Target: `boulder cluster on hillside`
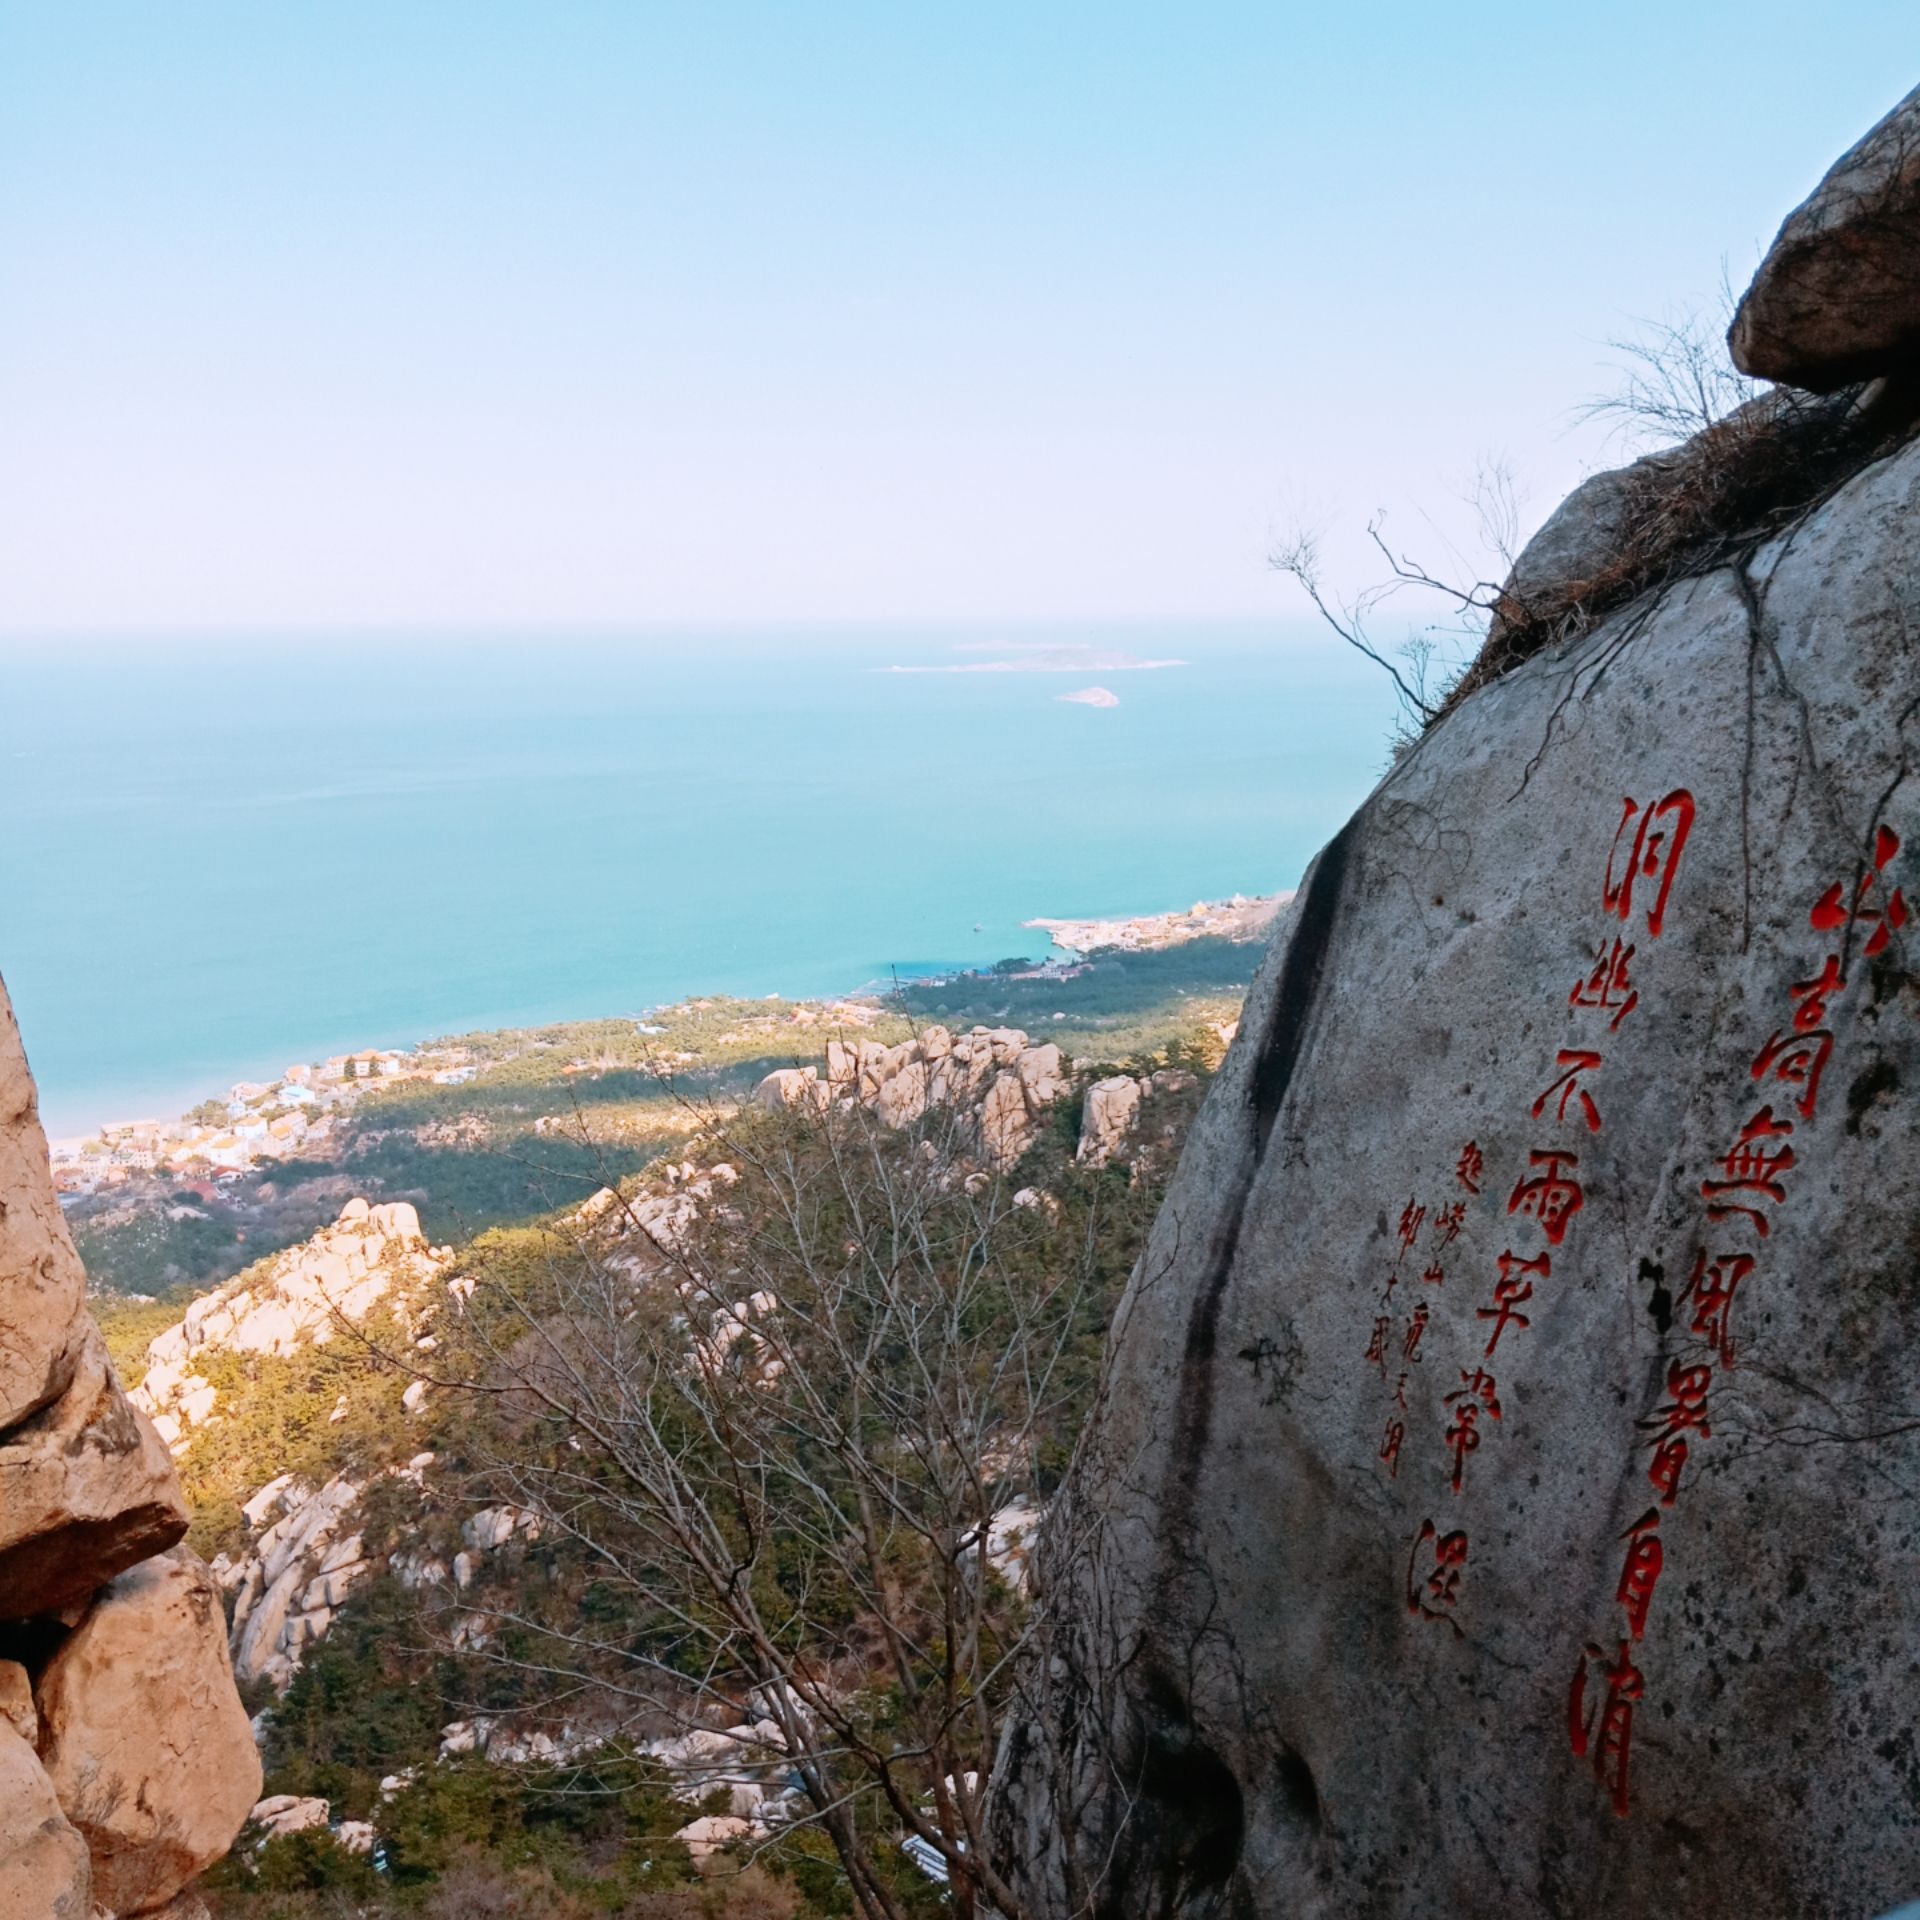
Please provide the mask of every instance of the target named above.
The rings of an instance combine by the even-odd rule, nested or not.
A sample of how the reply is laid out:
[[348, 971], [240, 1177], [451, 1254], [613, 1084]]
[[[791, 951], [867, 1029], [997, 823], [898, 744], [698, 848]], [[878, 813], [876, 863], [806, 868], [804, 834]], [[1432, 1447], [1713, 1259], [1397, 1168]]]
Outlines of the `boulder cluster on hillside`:
[[950, 1110], [964, 1125], [971, 1145], [995, 1171], [1010, 1170], [1032, 1145], [1038, 1120], [1070, 1082], [1057, 1044], [1034, 1044], [1023, 1030], [978, 1027], [958, 1036], [935, 1024], [892, 1048], [873, 1042], [828, 1041], [824, 1073], [816, 1066], [775, 1070], [760, 1083], [755, 1096], [767, 1106], [814, 1104], [823, 1108], [838, 1100], [859, 1101], [889, 1127], [909, 1127], [936, 1110]]
[[415, 1208], [402, 1201], [376, 1207], [359, 1197], [348, 1201], [334, 1226], [194, 1301], [181, 1321], [148, 1344], [145, 1374], [130, 1396], [176, 1453], [192, 1429], [215, 1417], [218, 1389], [196, 1370], [196, 1360], [223, 1354], [290, 1355], [303, 1345], [327, 1343], [339, 1328], [361, 1322], [382, 1302], [393, 1302], [402, 1312], [452, 1258], [450, 1248], [428, 1249]]
[[219, 1591], [209, 1571], [179, 1544], [189, 1520], [164, 1440], [120, 1387], [83, 1301], [85, 1279], [55, 1199], [34, 1093], [10, 1005], [0, 987], [0, 1912], [9, 1920], [80, 1920], [204, 1911], [189, 1884], [227, 1849], [260, 1791], [260, 1761], [232, 1676]]

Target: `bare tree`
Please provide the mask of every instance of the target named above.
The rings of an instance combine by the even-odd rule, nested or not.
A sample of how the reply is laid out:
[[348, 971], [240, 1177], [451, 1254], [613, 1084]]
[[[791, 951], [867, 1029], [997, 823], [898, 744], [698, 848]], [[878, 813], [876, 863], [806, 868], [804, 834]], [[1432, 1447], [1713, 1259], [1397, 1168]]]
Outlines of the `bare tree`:
[[1109, 1289], [1095, 1213], [1014, 1204], [1004, 1180], [969, 1165], [966, 1120], [940, 1111], [914, 1132], [886, 1127], [854, 1102], [819, 1111], [809, 1101], [785, 1112], [736, 1114], [711, 1122], [705, 1201], [669, 1212], [624, 1200], [519, 1280], [482, 1280], [465, 1305], [463, 1382], [474, 1394], [470, 1498], [515, 1509], [575, 1571], [563, 1608], [472, 1595], [488, 1622], [480, 1657], [608, 1719], [603, 1738], [764, 1721], [869, 1920], [902, 1920], [886, 1849], [903, 1838], [949, 1879], [956, 1912], [1023, 1912], [982, 1847], [983, 1798], [1019, 1651], [1035, 1623], [1009, 1528], [1032, 1522], [1063, 1471], [1093, 1398]]
[[[1634, 451], [1661, 455], [1634, 468], [1618, 555], [1581, 606], [1587, 614], [1605, 596], [1623, 597], [1660, 578], [1686, 553], [1707, 548], [1775, 493], [1794, 491], [1787, 477], [1807, 465], [1805, 436], [1795, 435], [1792, 405], [1748, 406], [1764, 389], [1732, 367], [1724, 340], [1735, 297], [1723, 277], [1718, 313], [1682, 309], [1607, 341], [1617, 360], [1611, 389], [1577, 409], [1576, 419], [1603, 422]], [[1447, 561], [1433, 567], [1388, 544], [1381, 513], [1366, 528], [1385, 570], [1348, 599], [1337, 596], [1325, 585], [1316, 531], [1296, 526], [1275, 544], [1270, 564], [1297, 583], [1332, 630], [1390, 674], [1402, 711], [1395, 751], [1403, 750], [1472, 686], [1496, 675], [1557, 629], [1554, 619], [1534, 620], [1526, 604], [1505, 594], [1520, 550], [1519, 494], [1504, 462], [1483, 461], [1462, 495], [1475, 529], [1475, 551], [1463, 551], [1432, 528]], [[1380, 633], [1385, 608], [1411, 592], [1426, 614], [1392, 640]], [[1825, 425], [1817, 405], [1809, 423]], [[1691, 442], [1685, 456], [1665, 452]]]
[[[1268, 564], [1300, 586], [1321, 618], [1339, 637], [1385, 671], [1394, 684], [1401, 711], [1396, 747], [1411, 742], [1442, 711], [1449, 686], [1477, 649], [1516, 554], [1520, 513], [1518, 488], [1506, 462], [1484, 458], [1459, 494], [1474, 521], [1476, 553], [1468, 553], [1434, 529], [1452, 564], [1449, 571], [1437, 572], [1388, 542], [1385, 512], [1376, 512], [1365, 530], [1386, 571], [1346, 599], [1328, 588], [1321, 559], [1321, 530], [1301, 521], [1282, 533], [1270, 551]], [[1378, 631], [1385, 609], [1411, 595], [1420, 612], [1394, 641]], [[1498, 578], [1482, 577], [1490, 560]]]
[[1744, 405], [1765, 391], [1765, 384], [1739, 373], [1730, 360], [1725, 341], [1736, 300], [1724, 274], [1717, 307], [1711, 315], [1696, 308], [1677, 309], [1662, 318], [1637, 321], [1634, 332], [1608, 339], [1607, 347], [1616, 357], [1614, 386], [1577, 410], [1577, 419], [1605, 421], [1634, 450], [1643, 451], [1676, 445], [1719, 426]]

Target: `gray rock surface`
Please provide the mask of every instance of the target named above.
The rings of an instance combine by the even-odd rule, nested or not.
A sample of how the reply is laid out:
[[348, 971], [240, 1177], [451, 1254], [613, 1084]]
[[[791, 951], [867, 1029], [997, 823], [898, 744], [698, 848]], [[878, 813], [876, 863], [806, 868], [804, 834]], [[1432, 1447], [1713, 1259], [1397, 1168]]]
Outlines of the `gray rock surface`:
[[1871, 1915], [1920, 1887], [1912, 1679], [1920, 1649], [1920, 996], [1909, 902], [1920, 890], [1920, 445], [1860, 472], [1793, 534], [1752, 557], [1750, 597], [1722, 570], [1536, 656], [1464, 702], [1406, 756], [1319, 859], [1257, 982], [1115, 1326], [1111, 1383], [1081, 1481], [1050, 1517], [1039, 1569], [1052, 1623], [996, 1778], [996, 1846], [1045, 1914], [1431, 1917], [1490, 1914]]
[[1920, 354], [1920, 89], [1915, 89], [1841, 158], [1783, 225], [1737, 310], [1728, 339], [1734, 362], [1749, 374], [1822, 393], [1883, 374], [1915, 371]]

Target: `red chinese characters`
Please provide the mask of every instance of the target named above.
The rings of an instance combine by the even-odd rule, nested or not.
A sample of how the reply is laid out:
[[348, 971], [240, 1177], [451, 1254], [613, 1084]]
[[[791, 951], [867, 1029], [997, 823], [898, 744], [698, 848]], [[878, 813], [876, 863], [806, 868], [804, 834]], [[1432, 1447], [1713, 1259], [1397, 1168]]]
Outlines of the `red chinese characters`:
[[1788, 991], [1797, 1004], [1792, 1022], [1798, 1032], [1809, 1033], [1827, 1022], [1829, 1001], [1845, 990], [1846, 982], [1836, 955], [1828, 954], [1816, 977], [1792, 983]]
[[1426, 1216], [1426, 1208], [1410, 1198], [1402, 1212], [1399, 1224], [1398, 1235], [1403, 1255], [1414, 1245]]
[[1500, 1274], [1494, 1285], [1493, 1304], [1476, 1309], [1476, 1317], [1495, 1322], [1483, 1354], [1486, 1359], [1494, 1356], [1500, 1338], [1510, 1324], [1525, 1328], [1531, 1324], [1529, 1317], [1518, 1310], [1521, 1304], [1534, 1298], [1531, 1276], [1549, 1278], [1551, 1273], [1550, 1256], [1544, 1253], [1526, 1261], [1508, 1249], [1499, 1256]]
[[1834, 1045], [1833, 1032], [1821, 1026], [1810, 1030], [1776, 1030], [1751, 1063], [1751, 1077], [1756, 1080], [1773, 1079], [1799, 1091], [1794, 1108], [1809, 1123], [1816, 1117], [1820, 1081]]
[[1446, 1403], [1451, 1404], [1457, 1401], [1473, 1400], [1484, 1406], [1490, 1418], [1498, 1422], [1502, 1417], [1502, 1410], [1497, 1391], [1497, 1383], [1493, 1375], [1482, 1369], [1463, 1369], [1459, 1370], [1462, 1386], [1445, 1396]]
[[1396, 1479], [1400, 1453], [1405, 1439], [1405, 1422], [1389, 1418], [1380, 1450], [1380, 1457], [1387, 1465], [1390, 1476]]
[[1534, 1102], [1531, 1111], [1535, 1118], [1542, 1117], [1548, 1101], [1558, 1092], [1556, 1120], [1565, 1121], [1569, 1101], [1577, 1098], [1589, 1131], [1599, 1132], [1602, 1124], [1597, 1106], [1590, 1092], [1580, 1084], [1580, 1075], [1598, 1070], [1603, 1064], [1602, 1054], [1584, 1049], [1560, 1049], [1555, 1062], [1561, 1073]]
[[[1590, 1761], [1595, 1775], [1609, 1794], [1614, 1811], [1623, 1818], [1629, 1811], [1629, 1767], [1634, 1708], [1644, 1695], [1644, 1677], [1631, 1660], [1628, 1641], [1620, 1641], [1617, 1656], [1610, 1660], [1601, 1647], [1590, 1642], [1583, 1650], [1570, 1691], [1568, 1709], [1570, 1745], [1575, 1756]], [[1597, 1667], [1600, 1684], [1589, 1702], [1590, 1673]]]
[[1884, 869], [1901, 848], [1898, 836], [1883, 823], [1876, 832], [1871, 869], [1859, 878], [1851, 905], [1847, 904], [1841, 883], [1833, 883], [1811, 910], [1809, 922], [1815, 931], [1833, 931], [1851, 922], [1873, 927], [1862, 951], [1870, 959], [1886, 949], [1892, 933], [1905, 925], [1909, 913], [1901, 889], [1895, 888], [1883, 907], [1867, 904], [1876, 896]]
[[1449, 1483], [1456, 1496], [1462, 1489], [1466, 1456], [1478, 1448], [1480, 1441], [1478, 1429], [1479, 1404], [1470, 1400], [1461, 1400], [1454, 1410], [1452, 1422], [1445, 1435], [1445, 1444], [1453, 1459]]
[[1415, 1364], [1420, 1361], [1419, 1347], [1430, 1320], [1430, 1310], [1424, 1301], [1416, 1305], [1403, 1340], [1403, 1358]]
[[1734, 1365], [1734, 1346], [1731, 1323], [1732, 1308], [1738, 1287], [1755, 1268], [1755, 1258], [1742, 1254], [1723, 1254], [1711, 1257], [1702, 1248], [1680, 1303], [1692, 1299], [1691, 1333], [1703, 1338], [1725, 1368]]
[[1469, 1554], [1469, 1539], [1465, 1531], [1440, 1532], [1431, 1519], [1426, 1520], [1409, 1554], [1406, 1579], [1406, 1603], [1409, 1614], [1429, 1620], [1445, 1620], [1457, 1635], [1462, 1634], [1455, 1613], [1459, 1600], [1461, 1582]]
[[1584, 1190], [1568, 1170], [1578, 1167], [1578, 1157], [1568, 1152], [1535, 1150], [1529, 1153], [1529, 1166], [1539, 1171], [1521, 1178], [1509, 1200], [1508, 1213], [1529, 1215], [1538, 1220], [1549, 1242], [1556, 1247], [1561, 1244], [1572, 1216], [1584, 1206]]
[[1743, 1213], [1764, 1239], [1771, 1234], [1770, 1218], [1759, 1203], [1784, 1201], [1787, 1194], [1780, 1177], [1796, 1164], [1792, 1147], [1775, 1144], [1793, 1133], [1793, 1123], [1776, 1119], [1770, 1104], [1759, 1109], [1743, 1127], [1734, 1147], [1722, 1158], [1723, 1179], [1703, 1181], [1700, 1190], [1710, 1219], [1718, 1221]]
[[1638, 948], [1615, 936], [1609, 945], [1603, 943], [1588, 974], [1575, 982], [1568, 998], [1569, 1006], [1611, 1011], [1613, 1015], [1607, 1026], [1609, 1031], [1616, 1031], [1638, 1003], [1638, 995], [1629, 976], [1629, 966]]
[[1664, 1562], [1664, 1551], [1659, 1532], [1659, 1510], [1650, 1508], [1622, 1537], [1627, 1545], [1615, 1598], [1625, 1613], [1633, 1639], [1643, 1639], [1647, 1618]]
[[1469, 1193], [1477, 1196], [1481, 1191], [1480, 1183], [1484, 1174], [1484, 1155], [1476, 1142], [1470, 1141], [1462, 1150], [1456, 1164], [1455, 1175], [1461, 1186]]
[[1603, 910], [1626, 922], [1633, 912], [1637, 885], [1646, 904], [1646, 927], [1649, 938], [1660, 938], [1668, 901], [1695, 815], [1693, 795], [1682, 788], [1643, 808], [1631, 798], [1624, 799], [1622, 817], [1607, 861], [1603, 889]]
[[1364, 1357], [1368, 1364], [1376, 1365], [1384, 1377], [1387, 1349], [1392, 1327], [1391, 1316], [1380, 1315], [1375, 1318], [1371, 1338]]
[[1668, 1382], [1669, 1402], [1658, 1409], [1643, 1425], [1655, 1430], [1655, 1453], [1647, 1476], [1660, 1495], [1660, 1505], [1670, 1508], [1675, 1504], [1680, 1486], [1680, 1475], [1689, 1456], [1688, 1432], [1697, 1432], [1702, 1439], [1712, 1437], [1706, 1402], [1713, 1374], [1706, 1365], [1684, 1365], [1676, 1360], [1669, 1365]]

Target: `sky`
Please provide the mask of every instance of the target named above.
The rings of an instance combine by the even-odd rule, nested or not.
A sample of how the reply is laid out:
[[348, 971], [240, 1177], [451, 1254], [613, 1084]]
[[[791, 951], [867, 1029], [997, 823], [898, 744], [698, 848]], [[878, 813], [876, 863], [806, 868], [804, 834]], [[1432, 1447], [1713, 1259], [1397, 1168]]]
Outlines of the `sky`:
[[1411, 539], [1487, 455], [1511, 461], [1533, 521], [1612, 450], [1575, 409], [1609, 382], [1607, 339], [1737, 281], [1829, 162], [1920, 77], [1920, 10], [1909, 0], [1835, 0], [1814, 16], [1781, 0], [1620, 0], [1605, 8], [1394, 0], [1364, 6], [974, 0], [974, 4], [500, 1], [0, 0], [0, 631], [170, 630], [1273, 617], [1298, 611], [1265, 560], [1276, 533], [1303, 514], [1331, 528], [1330, 565], [1358, 582], [1361, 524], [1383, 506]]

